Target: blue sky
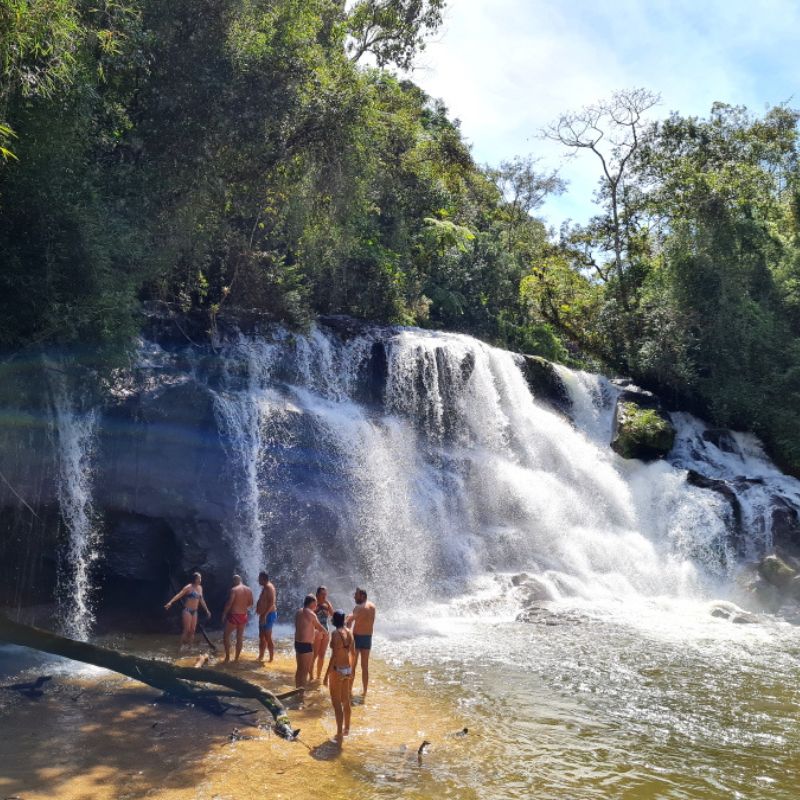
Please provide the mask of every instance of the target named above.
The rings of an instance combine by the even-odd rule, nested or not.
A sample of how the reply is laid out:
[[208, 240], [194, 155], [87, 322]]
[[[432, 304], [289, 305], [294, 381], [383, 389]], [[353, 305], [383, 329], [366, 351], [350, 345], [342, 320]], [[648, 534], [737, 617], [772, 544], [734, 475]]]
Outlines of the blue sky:
[[543, 213], [554, 225], [567, 217], [583, 221], [592, 213], [591, 194], [596, 182], [596, 164], [588, 153], [564, 164], [563, 153], [556, 144], [539, 140], [538, 131], [562, 111], [575, 109], [624, 88], [644, 87], [660, 93], [663, 101], [651, 114], [660, 118], [675, 110], [685, 114], [706, 115], [715, 100], [744, 105], [759, 113], [768, 106], [787, 101], [800, 106], [800, 2], [785, 0], [693, 0], [477, 0], [450, 0], [445, 25], [419, 58], [412, 78], [431, 94], [444, 100], [452, 115], [459, 118], [478, 162], [493, 164], [516, 155], [539, 154], [547, 165], [559, 166], [570, 183], [566, 196], [549, 201]]

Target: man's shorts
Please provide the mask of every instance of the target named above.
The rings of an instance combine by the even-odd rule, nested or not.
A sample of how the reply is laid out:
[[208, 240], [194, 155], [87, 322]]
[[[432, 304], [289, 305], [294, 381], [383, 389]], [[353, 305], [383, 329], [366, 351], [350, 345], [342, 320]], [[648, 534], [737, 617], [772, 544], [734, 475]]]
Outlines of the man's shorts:
[[272, 611], [267, 614], [264, 622], [259, 624], [259, 629], [266, 632], [271, 631], [275, 624], [277, 620], [277, 611]]
[[294, 647], [296, 654], [309, 654], [313, 652], [313, 648], [311, 643], [307, 642], [302, 642], [294, 641]]
[[354, 642], [356, 650], [371, 650], [372, 640], [372, 635], [354, 635]]
[[231, 625], [237, 627], [242, 627], [247, 624], [248, 617], [247, 613], [228, 613], [227, 618], [227, 622]]

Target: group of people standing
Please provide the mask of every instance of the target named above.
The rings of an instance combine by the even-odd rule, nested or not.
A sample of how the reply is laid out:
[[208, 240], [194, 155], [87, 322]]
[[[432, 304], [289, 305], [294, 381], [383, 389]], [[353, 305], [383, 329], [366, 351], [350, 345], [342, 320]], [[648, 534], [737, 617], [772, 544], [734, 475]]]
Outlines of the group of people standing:
[[[322, 682], [329, 687], [337, 724], [337, 741], [349, 733], [353, 680], [360, 660], [363, 696], [366, 697], [369, 679], [369, 661], [376, 610], [363, 588], [356, 588], [354, 595], [355, 606], [350, 614], [334, 609], [325, 586], [319, 586], [315, 594], [308, 594], [294, 616], [294, 647], [296, 659], [295, 687], [301, 687], [321, 677], [326, 653], [330, 647], [331, 655]], [[231, 641], [235, 631], [236, 636], [234, 661], [239, 660], [243, 644], [245, 626], [254, 603], [253, 591], [235, 574], [228, 598], [222, 613], [225, 664], [231, 661]], [[274, 659], [273, 629], [277, 619], [277, 592], [267, 573], [263, 570], [258, 577], [261, 593], [255, 605], [259, 632], [259, 663], [269, 652], [269, 663]], [[168, 609], [179, 600], [183, 601], [180, 649], [193, 642], [201, 606], [209, 620], [212, 616], [203, 597], [201, 573], [193, 573], [191, 582], [185, 586], [164, 606]]]

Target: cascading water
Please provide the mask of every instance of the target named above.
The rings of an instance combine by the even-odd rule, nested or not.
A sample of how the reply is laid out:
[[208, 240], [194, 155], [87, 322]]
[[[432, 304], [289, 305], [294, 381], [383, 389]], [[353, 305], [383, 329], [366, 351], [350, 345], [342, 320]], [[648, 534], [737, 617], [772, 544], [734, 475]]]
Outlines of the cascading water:
[[[239, 568], [246, 583], [255, 587], [256, 576], [266, 556], [266, 530], [269, 513], [269, 463], [266, 445], [270, 439], [271, 428], [282, 411], [269, 384], [276, 352], [275, 346], [262, 341], [242, 338], [235, 346], [236, 358], [232, 354], [225, 360], [228, 370], [224, 380], [225, 388], [215, 393], [215, 410], [219, 426], [235, 475], [237, 515], [230, 533]], [[230, 369], [234, 365], [242, 368], [245, 377], [231, 375]], [[241, 385], [236, 391], [229, 387], [238, 379]]]
[[100, 529], [95, 520], [92, 502], [92, 452], [98, 415], [92, 410], [82, 413], [75, 409], [66, 389], [61, 384], [54, 389], [54, 410], [58, 460], [58, 475], [57, 486], [61, 517], [67, 533], [65, 552], [59, 563], [57, 597], [60, 609], [62, 626], [67, 635], [80, 640], [88, 639], [95, 619], [93, 605], [93, 567], [99, 556]]
[[[331, 547], [323, 552], [318, 542], [308, 541], [313, 570], [370, 583], [380, 598], [412, 586], [447, 595], [486, 571], [533, 571], [547, 597], [577, 596], [585, 598], [720, 593], [737, 560], [730, 544], [731, 508], [719, 494], [687, 484], [685, 472], [690, 423], [679, 416], [679, 445], [672, 463], [623, 462], [608, 447], [617, 388], [605, 378], [558, 368], [572, 402], [572, 423], [532, 397], [515, 356], [465, 336], [404, 329], [361, 334], [343, 341], [316, 327], [308, 336], [242, 337], [224, 353], [228, 372], [216, 397], [220, 427], [237, 474], [240, 513], [232, 532], [237, 556], [250, 580], [264, 559], [269, 538], [292, 536], [271, 523], [277, 475], [288, 453], [308, 451], [305, 439], [327, 453], [321, 490], [338, 523]], [[372, 369], [376, 343], [383, 349], [385, 362], [382, 390], [367, 403], [363, 383]], [[768, 527], [755, 501], [748, 506], [747, 526]], [[753, 551], [768, 545], [768, 534], [754, 534]], [[751, 452], [750, 473], [766, 460]]]

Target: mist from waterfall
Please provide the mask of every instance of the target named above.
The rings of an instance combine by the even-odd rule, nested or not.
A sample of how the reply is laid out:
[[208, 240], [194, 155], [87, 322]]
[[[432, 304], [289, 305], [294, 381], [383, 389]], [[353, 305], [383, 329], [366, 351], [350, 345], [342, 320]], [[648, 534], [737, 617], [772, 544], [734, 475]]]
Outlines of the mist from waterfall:
[[[230, 532], [243, 569], [251, 571], [270, 557], [269, 541], [291, 542], [291, 531], [280, 531], [269, 518], [278, 453], [289, 454], [308, 436], [331, 457], [331, 511], [338, 523], [332, 547], [299, 541], [298, 547], [315, 549], [313, 563], [320, 579], [331, 573], [348, 582], [365, 582], [383, 599], [407, 590], [448, 596], [487, 572], [525, 572], [535, 575], [543, 598], [623, 598], [637, 595], [695, 597], [724, 593], [738, 562], [730, 540], [731, 508], [718, 493], [688, 485], [683, 463], [624, 461], [608, 447], [617, 388], [603, 377], [558, 368], [572, 401], [572, 420], [533, 398], [516, 356], [462, 335], [403, 329], [362, 334], [343, 341], [318, 327], [306, 336], [282, 336], [271, 340], [242, 336], [225, 351], [227, 374], [217, 395], [220, 426], [236, 472], [240, 513]], [[378, 342], [386, 354], [385, 381], [381, 397], [366, 401], [362, 387]], [[697, 421], [678, 415], [679, 442]], [[751, 547], [762, 552], [768, 538], [763, 534]], [[768, 462], [753, 452], [755, 462]]]

